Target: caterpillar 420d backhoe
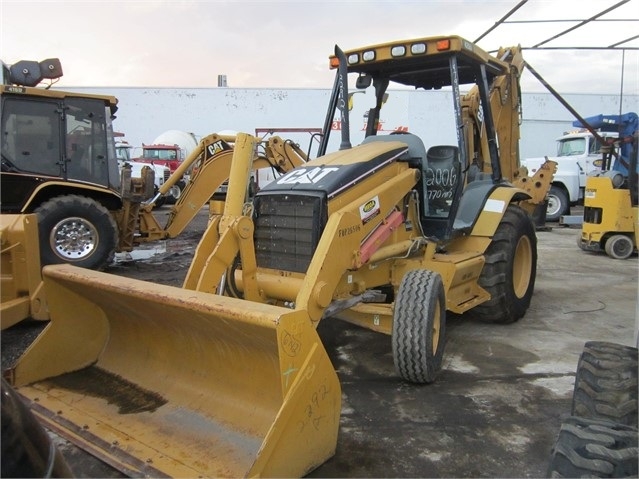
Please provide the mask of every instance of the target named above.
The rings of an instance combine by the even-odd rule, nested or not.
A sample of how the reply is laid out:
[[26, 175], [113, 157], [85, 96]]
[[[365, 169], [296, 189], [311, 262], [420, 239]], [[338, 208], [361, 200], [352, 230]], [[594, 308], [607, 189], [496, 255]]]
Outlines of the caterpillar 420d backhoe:
[[[6, 375], [46, 425], [128, 474], [159, 476], [293, 476], [306, 474], [334, 454], [341, 410], [340, 384], [315, 328], [322, 319], [337, 317], [389, 334], [397, 373], [408, 382], [429, 383], [436, 379], [445, 349], [446, 312], [465, 313], [489, 322], [506, 323], [520, 319], [528, 308], [534, 287], [537, 255], [535, 229], [530, 215], [520, 206], [531, 195], [504, 180], [490, 96], [494, 79], [510, 73], [510, 63], [492, 56], [462, 38], [450, 36], [389, 43], [343, 52], [337, 46], [330, 62], [337, 70], [318, 158], [297, 167], [265, 187], [249, 203], [247, 191], [258, 139], [244, 133], [235, 137], [225, 209], [212, 219], [199, 245], [182, 289], [156, 285], [66, 265], [44, 267], [44, 289], [48, 298], [52, 321]], [[433, 143], [428, 149], [416, 134], [377, 136], [374, 126], [387, 88], [393, 83], [427, 89], [450, 87], [453, 108], [449, 128], [457, 132], [454, 144]], [[362, 145], [350, 146], [348, 100], [348, 74], [356, 75], [358, 88], [373, 87], [374, 105], [368, 112], [369, 132]], [[460, 85], [477, 85], [483, 148], [469, 149]], [[341, 115], [342, 133], [340, 150], [327, 154], [330, 126], [336, 115]], [[475, 155], [490, 166], [490, 174], [468, 176]]]

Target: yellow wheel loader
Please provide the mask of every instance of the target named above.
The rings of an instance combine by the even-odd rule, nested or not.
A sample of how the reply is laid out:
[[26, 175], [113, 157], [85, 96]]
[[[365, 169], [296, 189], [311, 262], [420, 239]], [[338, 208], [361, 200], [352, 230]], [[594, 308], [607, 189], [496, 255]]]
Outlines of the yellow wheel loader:
[[[502, 178], [495, 120], [489, 99], [494, 79], [509, 73], [511, 67], [461, 37], [446, 36], [387, 43], [343, 52], [337, 46], [330, 62], [336, 73], [318, 158], [298, 166], [262, 189], [250, 201], [247, 189], [259, 139], [240, 132], [233, 146], [227, 195], [222, 212], [212, 217], [181, 288], [161, 286], [67, 265], [49, 265], [42, 272], [52, 320], [6, 376], [42, 421], [49, 427], [130, 476], [301, 476], [316, 468], [335, 453], [341, 408], [340, 383], [315, 328], [322, 319], [340, 318], [388, 334], [398, 375], [412, 383], [432, 383], [441, 369], [446, 340], [446, 312], [472, 315], [483, 321], [506, 323], [520, 320], [529, 306], [535, 283], [537, 254], [534, 222], [521, 205], [531, 196]], [[351, 146], [348, 107], [349, 76], [356, 76], [355, 86], [373, 98], [367, 121], [376, 123], [386, 90], [391, 84], [421, 88], [451, 87], [452, 112], [428, 112], [442, 118], [441, 132], [423, 132], [429, 146], [416, 133], [378, 136], [372, 126], [361, 145]], [[468, 152], [460, 85], [477, 85], [486, 148], [478, 151], [490, 165], [490, 175], [467, 175], [473, 159]], [[342, 126], [339, 150], [328, 153], [330, 129], [337, 115]], [[445, 144], [438, 137], [454, 139]]]

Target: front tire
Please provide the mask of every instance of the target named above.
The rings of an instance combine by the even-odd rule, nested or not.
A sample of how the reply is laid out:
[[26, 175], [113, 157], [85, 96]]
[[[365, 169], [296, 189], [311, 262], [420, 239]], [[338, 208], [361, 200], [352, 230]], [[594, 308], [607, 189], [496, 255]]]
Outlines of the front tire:
[[445, 345], [446, 307], [444, 288], [440, 275], [436, 272], [425, 270], [414, 270], [408, 272], [402, 280], [395, 300], [392, 333], [392, 348], [394, 361], [397, 372], [404, 380], [415, 383], [430, 383], [434, 381], [441, 368], [443, 353]]
[[479, 285], [490, 293], [491, 299], [473, 309], [471, 314], [483, 321], [494, 323], [512, 323], [521, 318], [529, 307], [534, 288], [537, 258], [537, 241], [534, 226], [531, 219], [523, 209], [515, 205], [509, 205], [501, 221], [485, 254], [485, 263], [479, 279]]
[[38, 217], [41, 265], [66, 263], [89, 269], [103, 269], [113, 258], [118, 239], [118, 231], [117, 226], [110, 212], [102, 205], [93, 199], [77, 195], [67, 195], [54, 198], [40, 205], [35, 211]]
[[555, 222], [559, 221], [560, 217], [570, 213], [570, 205], [567, 193], [564, 189], [558, 186], [551, 185], [548, 195], [548, 204], [546, 214], [546, 220], [550, 222]]

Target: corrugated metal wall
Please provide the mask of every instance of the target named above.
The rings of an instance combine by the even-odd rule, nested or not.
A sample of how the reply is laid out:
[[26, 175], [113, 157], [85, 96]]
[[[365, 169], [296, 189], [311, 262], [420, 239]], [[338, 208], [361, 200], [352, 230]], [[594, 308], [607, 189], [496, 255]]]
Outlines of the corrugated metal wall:
[[[199, 137], [224, 130], [246, 131], [253, 134], [256, 128], [322, 128], [331, 90], [324, 89], [160, 88], [67, 88], [67, 90], [116, 96], [119, 100], [119, 109], [115, 123], [115, 130], [125, 133], [127, 140], [135, 146], [150, 142], [162, 132], [172, 129], [192, 132]], [[422, 137], [426, 145], [456, 143], [449, 91], [434, 91], [394, 90], [389, 92], [389, 97], [382, 110], [381, 127], [385, 132], [405, 127]], [[520, 148], [522, 158], [555, 154], [555, 139], [570, 128], [574, 117], [549, 93], [523, 93], [523, 119]], [[618, 95], [576, 94], [565, 94], [564, 98], [584, 117], [601, 113], [614, 114], [620, 112], [620, 99]], [[364, 115], [370, 105], [370, 96], [354, 94], [351, 127], [363, 125], [352, 134], [352, 144], [358, 144], [363, 137]], [[623, 98], [623, 112], [639, 110], [639, 95], [628, 95]], [[279, 133], [281, 137], [294, 139], [306, 149], [311, 135]], [[334, 130], [331, 143], [332, 149], [338, 149], [340, 132]]]

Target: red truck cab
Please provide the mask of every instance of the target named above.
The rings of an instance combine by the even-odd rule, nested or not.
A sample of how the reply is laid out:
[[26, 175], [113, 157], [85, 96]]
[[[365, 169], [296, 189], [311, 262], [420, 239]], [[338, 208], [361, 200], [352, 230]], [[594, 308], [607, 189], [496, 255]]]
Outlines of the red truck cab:
[[142, 156], [134, 159], [137, 161], [159, 165], [163, 165], [169, 168], [172, 174], [185, 159], [183, 150], [177, 145], [151, 144], [153, 145], [143, 145], [142, 150]]

